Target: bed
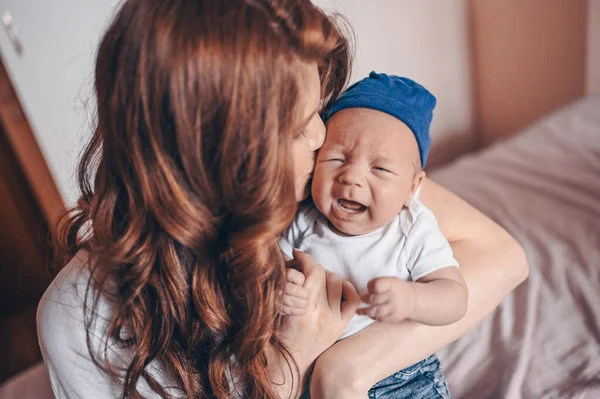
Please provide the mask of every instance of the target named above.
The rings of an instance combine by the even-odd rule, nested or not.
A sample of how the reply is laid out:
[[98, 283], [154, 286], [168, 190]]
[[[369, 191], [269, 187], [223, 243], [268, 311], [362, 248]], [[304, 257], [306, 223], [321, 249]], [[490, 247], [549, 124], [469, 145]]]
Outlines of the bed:
[[[439, 354], [455, 398], [588, 398], [600, 398], [600, 94], [583, 99], [539, 121], [510, 139], [473, 155], [464, 156], [456, 162], [431, 174], [434, 179], [455, 192], [503, 226], [518, 239], [525, 248], [530, 265], [530, 278], [505, 299], [496, 310], [468, 335], [446, 348]], [[15, 377], [0, 388], [0, 399], [50, 398], [47, 372], [42, 364]]]
[[446, 348], [439, 354], [454, 398], [600, 398], [600, 95], [593, 95], [578, 101], [537, 122], [508, 140], [472, 155], [468, 155], [432, 174], [433, 179], [452, 190], [507, 229], [524, 246], [530, 266], [530, 276], [496, 310], [468, 335]]

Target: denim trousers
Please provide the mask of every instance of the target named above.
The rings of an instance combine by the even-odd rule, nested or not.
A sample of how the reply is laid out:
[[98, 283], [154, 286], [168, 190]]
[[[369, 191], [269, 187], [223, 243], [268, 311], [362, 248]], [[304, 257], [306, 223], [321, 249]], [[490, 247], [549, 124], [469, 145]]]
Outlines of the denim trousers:
[[[373, 399], [450, 399], [449, 389], [441, 370], [440, 362], [436, 355], [433, 355], [411, 366], [401, 370], [375, 384], [368, 392], [368, 398]], [[301, 397], [301, 399], [310, 399], [308, 388]]]

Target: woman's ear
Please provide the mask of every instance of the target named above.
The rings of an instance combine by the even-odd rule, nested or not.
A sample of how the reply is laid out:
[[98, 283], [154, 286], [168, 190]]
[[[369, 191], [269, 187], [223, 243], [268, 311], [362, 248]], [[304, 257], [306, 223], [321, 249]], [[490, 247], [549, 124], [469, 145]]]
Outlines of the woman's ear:
[[411, 190], [410, 194], [405, 205], [406, 206], [408, 207], [412, 201], [424, 178], [425, 178], [426, 174], [423, 170], [421, 170], [416, 173], [412, 183]]

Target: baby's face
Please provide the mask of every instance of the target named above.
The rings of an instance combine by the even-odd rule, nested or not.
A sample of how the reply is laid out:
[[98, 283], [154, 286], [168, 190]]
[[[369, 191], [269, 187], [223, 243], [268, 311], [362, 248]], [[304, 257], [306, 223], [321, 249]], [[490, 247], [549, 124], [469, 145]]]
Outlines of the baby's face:
[[318, 155], [312, 186], [312, 194], [315, 204], [320, 211], [340, 233], [351, 235], [362, 235], [373, 231], [390, 223], [401, 210], [404, 205], [408, 205], [423, 176], [421, 171], [418, 146], [411, 129], [399, 120], [382, 112], [361, 108], [350, 108], [338, 112], [327, 122], [327, 135], [326, 140]]

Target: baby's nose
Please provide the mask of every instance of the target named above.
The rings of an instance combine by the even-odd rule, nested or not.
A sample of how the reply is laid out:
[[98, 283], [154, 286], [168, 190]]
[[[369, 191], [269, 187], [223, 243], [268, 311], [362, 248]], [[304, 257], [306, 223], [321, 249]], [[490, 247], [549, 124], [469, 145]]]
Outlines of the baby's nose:
[[360, 169], [356, 167], [347, 167], [340, 175], [340, 182], [344, 184], [362, 186], [366, 183], [365, 182], [364, 174]]

